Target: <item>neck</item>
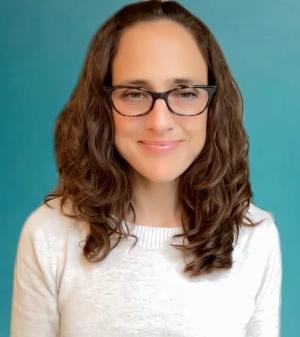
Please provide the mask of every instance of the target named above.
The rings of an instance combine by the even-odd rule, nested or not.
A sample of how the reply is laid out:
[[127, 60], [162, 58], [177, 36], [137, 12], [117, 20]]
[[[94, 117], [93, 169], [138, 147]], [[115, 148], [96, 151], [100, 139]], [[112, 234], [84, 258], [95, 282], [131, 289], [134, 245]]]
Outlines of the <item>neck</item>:
[[[159, 227], [176, 227], [181, 226], [180, 211], [177, 199], [178, 180], [170, 182], [159, 183], [150, 181], [141, 177], [134, 180], [133, 187], [133, 196], [132, 203], [136, 213], [136, 218], [135, 223], [141, 225]], [[133, 215], [131, 213], [127, 221], [130, 223], [134, 222]]]

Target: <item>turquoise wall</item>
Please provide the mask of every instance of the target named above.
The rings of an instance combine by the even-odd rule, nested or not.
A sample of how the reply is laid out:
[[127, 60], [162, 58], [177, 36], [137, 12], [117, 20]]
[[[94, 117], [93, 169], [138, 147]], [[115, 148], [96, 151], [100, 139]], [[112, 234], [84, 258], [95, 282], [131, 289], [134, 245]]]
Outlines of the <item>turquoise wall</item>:
[[[105, 19], [128, 1], [62, 0], [13, 0], [0, 2], [1, 76], [0, 148], [1, 152], [1, 197], [0, 210], [2, 230], [0, 246], [1, 254], [0, 303], [0, 336], [8, 336], [13, 267], [18, 238], [23, 222], [30, 212], [39, 205], [44, 195], [54, 187], [57, 178], [53, 152], [52, 136], [55, 118], [67, 100], [78, 78], [89, 41], [97, 28]], [[205, 21], [214, 33], [222, 47], [241, 90], [245, 101], [245, 124], [250, 140], [250, 164], [254, 201], [260, 206], [271, 211], [274, 215], [281, 235], [283, 259], [283, 270], [282, 337], [296, 337], [300, 317], [298, 308], [300, 276], [298, 243], [300, 235], [300, 224], [296, 217], [296, 212], [299, 208], [300, 166], [299, 152], [300, 142], [299, 66], [300, 54], [299, 40], [300, 30], [300, 2], [296, 0], [254, 0], [250, 2], [237, 0], [195, 1], [179, 1]]]

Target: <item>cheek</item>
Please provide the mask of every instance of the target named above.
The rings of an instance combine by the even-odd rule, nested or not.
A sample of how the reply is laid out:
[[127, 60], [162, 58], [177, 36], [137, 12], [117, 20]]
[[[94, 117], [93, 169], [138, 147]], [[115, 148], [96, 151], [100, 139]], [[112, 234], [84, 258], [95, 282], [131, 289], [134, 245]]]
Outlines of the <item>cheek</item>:
[[128, 145], [127, 141], [131, 142], [135, 140], [135, 135], [137, 135], [137, 131], [138, 129], [134, 122], [132, 121], [128, 122], [125, 120], [118, 117], [120, 116], [114, 116], [115, 137], [114, 138], [115, 145], [118, 151], [121, 153], [125, 150]]
[[200, 136], [200, 140], [202, 144], [203, 142], [203, 146], [204, 145], [206, 138], [206, 121], [201, 127], [199, 134]]
[[194, 144], [195, 152], [199, 153], [202, 149], [205, 143], [206, 139], [207, 118], [206, 114], [199, 116], [199, 120], [195, 121], [191, 121], [193, 122], [189, 125], [190, 134]]
[[115, 133], [115, 141], [122, 136], [126, 135], [128, 128], [128, 127], [125, 122], [121, 120], [120, 116], [116, 115], [116, 113], [113, 113], [113, 118]]

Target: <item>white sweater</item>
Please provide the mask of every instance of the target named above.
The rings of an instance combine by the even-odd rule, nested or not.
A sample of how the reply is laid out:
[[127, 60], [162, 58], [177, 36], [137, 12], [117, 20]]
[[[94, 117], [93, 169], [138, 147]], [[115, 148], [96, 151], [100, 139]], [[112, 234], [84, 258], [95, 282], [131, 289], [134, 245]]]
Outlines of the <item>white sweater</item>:
[[11, 327], [11, 337], [224, 337], [280, 337], [281, 293], [282, 272], [280, 240], [278, 230], [271, 215], [251, 203], [248, 213], [253, 220], [267, 219], [261, 224], [255, 227], [242, 227], [238, 241], [234, 248], [232, 269], [219, 271], [192, 280], [183, 274], [184, 260], [182, 253], [167, 243], [182, 243], [182, 238], [172, 239], [173, 234], [181, 232], [181, 227], [170, 228], [135, 225], [129, 227], [139, 238], [138, 244], [131, 250], [134, 238], [130, 237], [121, 241], [102, 262], [88, 263], [82, 253], [82, 242], [88, 233], [88, 227], [86, 223], [65, 217], [59, 212], [57, 200], [53, 200], [49, 203], [55, 206], [55, 210], [42, 205], [30, 214], [25, 223], [20, 237], [15, 267]]

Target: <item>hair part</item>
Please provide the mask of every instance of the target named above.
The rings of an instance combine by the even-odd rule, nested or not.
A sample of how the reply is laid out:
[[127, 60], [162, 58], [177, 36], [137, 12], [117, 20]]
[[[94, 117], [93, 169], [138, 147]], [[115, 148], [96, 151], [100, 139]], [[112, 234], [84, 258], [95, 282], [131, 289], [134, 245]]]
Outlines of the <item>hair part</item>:
[[[239, 229], [242, 225], [251, 226], [256, 224], [246, 215], [252, 195], [249, 179], [248, 160], [248, 140], [243, 125], [243, 103], [240, 91], [230, 71], [224, 56], [215, 38], [204, 23], [175, 1], [141, 1], [123, 7], [105, 22], [95, 34], [89, 46], [87, 55], [77, 84], [69, 100], [57, 118], [55, 129], [55, 152], [59, 177], [57, 187], [45, 197], [43, 203], [59, 197], [61, 210], [65, 215], [89, 223], [90, 232], [84, 244], [83, 253], [89, 262], [102, 261], [117, 245], [122, 237], [133, 236], [137, 244], [138, 237], [129, 233], [126, 223], [127, 232], [122, 227], [122, 221], [126, 219], [128, 212], [133, 212], [135, 220], [135, 211], [131, 202], [132, 196], [132, 187], [127, 173], [130, 165], [120, 156], [114, 145], [114, 126], [110, 107], [102, 86], [111, 84], [112, 61], [117, 53], [118, 43], [124, 30], [140, 22], [168, 19], [183, 25], [193, 35], [208, 66], [209, 84], [216, 85], [217, 89], [208, 109], [207, 132], [205, 145], [197, 158], [179, 178], [178, 195], [182, 212], [181, 217], [184, 234], [174, 235], [187, 240], [187, 244], [173, 246], [183, 252], [185, 258], [190, 253], [194, 260], [186, 264], [184, 272], [189, 273], [191, 277], [209, 273], [214, 270], [231, 268], [234, 238], [238, 239]], [[111, 246], [111, 236], [114, 232], [119, 235], [116, 245]], [[72, 212], [68, 213], [62, 208], [67, 201], [71, 202]]]

